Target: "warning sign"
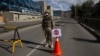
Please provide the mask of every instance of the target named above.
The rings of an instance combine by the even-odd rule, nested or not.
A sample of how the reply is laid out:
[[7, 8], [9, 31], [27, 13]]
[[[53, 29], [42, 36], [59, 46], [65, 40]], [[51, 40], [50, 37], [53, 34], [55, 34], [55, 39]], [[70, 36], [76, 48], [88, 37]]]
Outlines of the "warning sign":
[[61, 31], [61, 29], [53, 29], [52, 32], [52, 37], [61, 37], [62, 36]]

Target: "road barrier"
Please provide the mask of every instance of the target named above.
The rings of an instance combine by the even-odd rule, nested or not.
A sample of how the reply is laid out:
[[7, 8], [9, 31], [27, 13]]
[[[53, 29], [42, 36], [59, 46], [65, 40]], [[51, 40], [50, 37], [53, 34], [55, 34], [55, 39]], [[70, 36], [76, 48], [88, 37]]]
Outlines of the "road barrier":
[[[12, 40], [11, 39], [12, 45], [12, 53], [14, 53], [16, 44], [19, 43], [22, 49], [23, 47], [23, 45], [19, 34], [18, 30], [16, 26], [11, 26], [7, 25], [3, 27], [5, 28], [4, 29], [10, 30], [14, 30], [14, 36]], [[7, 42], [10, 40], [3, 40]], [[15, 37], [18, 36], [18, 38]]]

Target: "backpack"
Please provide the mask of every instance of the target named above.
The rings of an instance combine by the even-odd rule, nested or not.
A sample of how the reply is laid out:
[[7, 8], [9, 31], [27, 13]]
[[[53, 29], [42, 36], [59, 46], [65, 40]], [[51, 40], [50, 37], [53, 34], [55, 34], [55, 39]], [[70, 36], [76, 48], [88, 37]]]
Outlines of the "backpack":
[[43, 19], [42, 23], [43, 27], [51, 27], [51, 17], [48, 15], [47, 15], [43, 17]]

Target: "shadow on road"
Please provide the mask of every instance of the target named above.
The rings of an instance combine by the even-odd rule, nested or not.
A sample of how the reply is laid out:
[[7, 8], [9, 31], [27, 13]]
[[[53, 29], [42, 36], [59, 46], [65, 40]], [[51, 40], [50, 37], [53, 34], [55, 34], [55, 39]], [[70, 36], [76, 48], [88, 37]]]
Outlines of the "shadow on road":
[[0, 44], [0, 48], [1, 48], [9, 52], [10, 53], [12, 53], [11, 50], [8, 50], [13, 46], [2, 44]]
[[100, 35], [99, 35], [95, 32], [90, 30], [90, 29], [86, 27], [82, 24], [79, 24], [83, 27], [94, 36], [96, 37], [94, 38], [96, 38], [99, 43], [100, 41]]
[[[5, 50], [10, 53], [12, 53], [11, 49], [12, 47], [12, 41], [13, 40], [5, 41], [1, 39], [0, 38], [0, 42], [3, 44], [0, 44], [0, 48], [1, 48]], [[20, 46], [16, 46], [14, 47], [20, 48]]]
[[[7, 45], [6, 42], [2, 39], [0, 39], [0, 42], [4, 44], [0, 44], [0, 48], [1, 48], [9, 52], [10, 53], [12, 53], [11, 49], [12, 47], [12, 42], [10, 45], [10, 41], [11, 43], [13, 39], [12, 39], [8, 41], [7, 40]], [[43, 46], [44, 44], [37, 43], [32, 41], [22, 40], [23, 43], [30, 44], [40, 45]], [[48, 50], [36, 48], [34, 49], [36, 49], [48, 52], [50, 51]], [[17, 46], [15, 47], [20, 48], [20, 46]], [[29, 47], [27, 48], [32, 48], [33, 50], [33, 47]], [[8, 43], [9, 43], [9, 44], [8, 45]]]
[[80, 41], [93, 43], [100, 43], [100, 41], [96, 40], [91, 40], [87, 39], [77, 38], [73, 37], [75, 38], [71, 38], [77, 41]]
[[30, 44], [40, 45], [44, 45], [45, 44], [41, 44], [36, 42], [26, 40], [22, 40], [23, 43]]

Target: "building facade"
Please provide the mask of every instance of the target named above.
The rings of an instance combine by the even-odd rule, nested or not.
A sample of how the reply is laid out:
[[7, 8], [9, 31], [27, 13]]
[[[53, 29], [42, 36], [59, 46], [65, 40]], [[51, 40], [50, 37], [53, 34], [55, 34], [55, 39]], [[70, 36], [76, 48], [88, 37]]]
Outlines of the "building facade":
[[51, 16], [53, 16], [53, 8], [51, 6], [47, 6], [47, 10], [49, 10]]
[[42, 14], [42, 16], [47, 9], [47, 5], [45, 1], [38, 1], [41, 6]]
[[2, 12], [2, 16], [4, 20], [4, 22], [7, 21], [28, 21], [41, 20], [41, 15], [36, 15], [23, 13], [17, 12], [12, 11], [14, 12]]
[[42, 11], [41, 6], [37, 1], [29, 0], [0, 0], [0, 11], [13, 11], [22, 12], [35, 13], [36, 12], [41, 13], [42, 12], [41, 9]]
[[51, 6], [47, 6], [46, 2], [44, 1], [40, 1], [26, 0], [0, 0], [0, 11], [2, 12], [0, 18], [0, 22], [13, 21], [24, 21], [37, 20], [41, 19], [41, 17], [47, 9], [50, 10], [50, 13], [53, 17], [53, 10]]

